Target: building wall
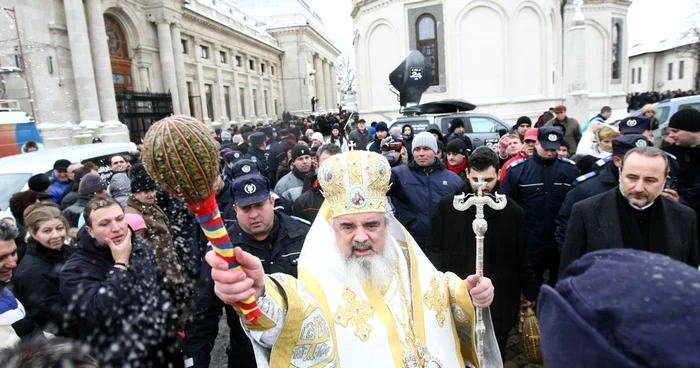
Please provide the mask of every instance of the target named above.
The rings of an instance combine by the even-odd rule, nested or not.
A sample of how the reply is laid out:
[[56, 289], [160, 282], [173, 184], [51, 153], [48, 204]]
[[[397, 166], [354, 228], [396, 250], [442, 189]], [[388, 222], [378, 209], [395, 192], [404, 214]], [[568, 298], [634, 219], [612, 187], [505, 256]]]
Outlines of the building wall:
[[[173, 53], [173, 50], [160, 50], [155, 20], [164, 16], [179, 25], [182, 39], [187, 41], [187, 53], [183, 55], [186, 80], [191, 87], [191, 95], [201, 98], [194, 106], [205, 104], [204, 85], [212, 85], [213, 122], [225, 124], [230, 120], [256, 122], [277, 120], [285, 109], [282, 80], [283, 73], [281, 59], [283, 52], [275, 38], [268, 34], [255, 21], [251, 22], [239, 13], [217, 6], [209, 0], [193, 0], [186, 4], [177, 0], [166, 0], [156, 6], [145, 0], [101, 0], [104, 13], [115, 17], [123, 28], [128, 44], [128, 53], [132, 66], [131, 74], [135, 91], [166, 92], [160, 56], [161, 51]], [[28, 0], [24, 1], [0, 0], [0, 5], [4, 7], [16, 6], [28, 70], [27, 74], [35, 103], [36, 121], [41, 124], [71, 124], [77, 126], [80, 120], [72, 62], [82, 62], [72, 59], [63, 0]], [[25, 81], [18, 75], [5, 75], [7, 99], [21, 99], [24, 110], [31, 112]], [[12, 42], [0, 44], [0, 66], [14, 66], [15, 48]], [[10, 25], [11, 19], [3, 16], [0, 23], [0, 39], [16, 38], [14, 27]], [[229, 86], [230, 116], [226, 116], [224, 86]], [[209, 46], [209, 60], [199, 57], [199, 45]], [[242, 114], [240, 88], [242, 88], [246, 115]], [[219, 60], [219, 50], [227, 54], [226, 64]], [[191, 113], [204, 120], [201, 107]], [[241, 66], [236, 66], [236, 56], [241, 56]], [[258, 107], [256, 114], [253, 108], [254, 98]], [[253, 69], [249, 69], [248, 60], [253, 60]], [[95, 135], [97, 131], [81, 132]]]
[[[465, 2], [452, 0], [399, 2], [377, 0], [362, 3], [353, 10], [354, 21], [356, 66], [358, 81], [358, 101], [360, 113], [370, 120], [388, 120], [398, 115], [399, 106], [396, 95], [390, 89], [388, 75], [415, 46], [410, 37], [414, 25], [409, 24], [417, 9], [443, 8], [444, 38], [437, 41], [445, 47], [444, 57], [439, 63], [446, 77], [444, 92], [431, 87], [423, 96], [422, 103], [449, 98], [464, 99], [477, 105], [477, 110], [492, 113], [506, 120], [515, 121], [521, 114], [535, 118], [548, 108], [563, 101], [567, 92], [566, 76], [562, 78], [562, 62], [571, 62], [572, 51], [567, 52], [562, 49], [562, 37], [568, 41], [567, 34], [562, 31], [560, 0], [523, 0], [503, 2], [487, 0]], [[623, 113], [626, 90], [626, 29], [623, 33], [622, 52], [622, 72], [619, 80], [611, 80], [611, 67], [610, 34], [614, 18], [625, 23], [628, 3], [617, 0], [603, 0], [583, 6], [587, 26], [588, 82], [590, 89], [590, 117], [575, 117], [584, 121], [597, 113], [603, 105], [609, 105]], [[570, 4], [566, 9], [564, 24], [569, 27], [574, 7]]]
[[[629, 68], [630, 79], [629, 88], [629, 92], [641, 92], [656, 91], [661, 92], [669, 90], [688, 90], [695, 89], [694, 82], [695, 71], [698, 67], [696, 60], [691, 57], [686, 53], [678, 49], [672, 49], [654, 53], [647, 53], [630, 57]], [[642, 76], [642, 83], [638, 82], [639, 75], [638, 68], [641, 68]], [[632, 69], [635, 69], [635, 82], [631, 80]], [[669, 64], [673, 64], [671, 77], [669, 80]], [[681, 72], [681, 61], [683, 71]]]

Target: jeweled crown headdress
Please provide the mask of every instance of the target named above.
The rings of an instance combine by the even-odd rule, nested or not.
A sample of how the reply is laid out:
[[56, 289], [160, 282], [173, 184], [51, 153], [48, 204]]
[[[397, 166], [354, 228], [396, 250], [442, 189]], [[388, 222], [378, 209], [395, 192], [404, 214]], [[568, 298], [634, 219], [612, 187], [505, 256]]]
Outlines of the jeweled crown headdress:
[[390, 187], [391, 168], [388, 162], [382, 155], [373, 152], [352, 150], [346, 153], [335, 155], [327, 159], [322, 163], [318, 172], [318, 179], [321, 186], [323, 195], [330, 208], [330, 218], [334, 218], [342, 215], [372, 212], [386, 212], [386, 194]]

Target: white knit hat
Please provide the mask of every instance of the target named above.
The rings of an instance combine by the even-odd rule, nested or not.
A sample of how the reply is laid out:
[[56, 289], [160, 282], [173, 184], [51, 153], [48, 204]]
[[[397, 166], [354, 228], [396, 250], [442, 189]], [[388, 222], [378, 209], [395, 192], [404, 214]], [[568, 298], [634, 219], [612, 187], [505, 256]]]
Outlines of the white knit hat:
[[316, 132], [312, 135], [311, 140], [318, 140], [323, 143], [324, 142], [324, 138], [321, 132]]
[[435, 138], [432, 133], [428, 132], [423, 132], [418, 134], [413, 138], [412, 145], [413, 150], [420, 147], [425, 147], [430, 148], [433, 152], [437, 153], [438, 149], [437, 142]]

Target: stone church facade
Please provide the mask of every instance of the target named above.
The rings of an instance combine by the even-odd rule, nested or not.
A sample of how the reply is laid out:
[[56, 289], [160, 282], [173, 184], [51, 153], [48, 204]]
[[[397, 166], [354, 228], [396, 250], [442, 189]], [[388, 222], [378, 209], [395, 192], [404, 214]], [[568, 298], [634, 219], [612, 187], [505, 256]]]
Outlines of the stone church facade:
[[[34, 103], [35, 120], [47, 147], [87, 143], [96, 135], [106, 142], [132, 141], [143, 136], [151, 122], [149, 118], [169, 109], [174, 113], [191, 115], [215, 127], [226, 127], [233, 123], [241, 124], [277, 121], [287, 109], [311, 110], [300, 102], [287, 106], [284, 90], [284, 50], [280, 41], [268, 32], [267, 25], [244, 12], [231, 1], [194, 0], [24, 0], [0, 0], [2, 6], [14, 6], [22, 36], [30, 92], [22, 78], [5, 78], [7, 98], [19, 99], [26, 111], [30, 111], [29, 95]], [[18, 49], [0, 47], [0, 66], [14, 65], [17, 60]], [[3, 39], [12, 38], [14, 29], [2, 26], [0, 30]]]
[[[568, 115], [584, 121], [598, 113], [602, 106], [612, 106], [615, 116], [626, 113], [627, 69], [627, 10], [630, 4], [629, 0], [469, 0], [354, 0], [352, 14], [354, 21], [354, 42], [358, 83], [358, 103], [360, 114], [369, 120], [389, 120], [399, 114], [399, 103], [389, 84], [388, 75], [406, 56], [410, 50], [420, 50], [427, 58], [429, 66], [435, 70], [435, 79], [421, 101], [426, 102], [450, 98], [464, 99], [477, 105], [477, 110], [490, 113], [513, 123], [521, 114], [535, 118], [554, 105], [581, 100], [571, 96], [587, 95], [587, 102], [574, 114]], [[583, 24], [579, 25], [574, 18], [578, 8], [582, 14]]]

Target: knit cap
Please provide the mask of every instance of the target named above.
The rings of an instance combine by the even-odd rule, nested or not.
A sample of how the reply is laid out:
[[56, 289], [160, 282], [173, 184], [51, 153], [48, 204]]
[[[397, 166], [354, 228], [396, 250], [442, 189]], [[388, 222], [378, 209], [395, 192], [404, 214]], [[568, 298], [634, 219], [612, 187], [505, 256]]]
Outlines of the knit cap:
[[412, 149], [414, 150], [421, 147], [426, 147], [432, 150], [437, 154], [438, 149], [437, 142], [435, 138], [432, 133], [428, 132], [421, 132], [415, 136], [412, 142]]

